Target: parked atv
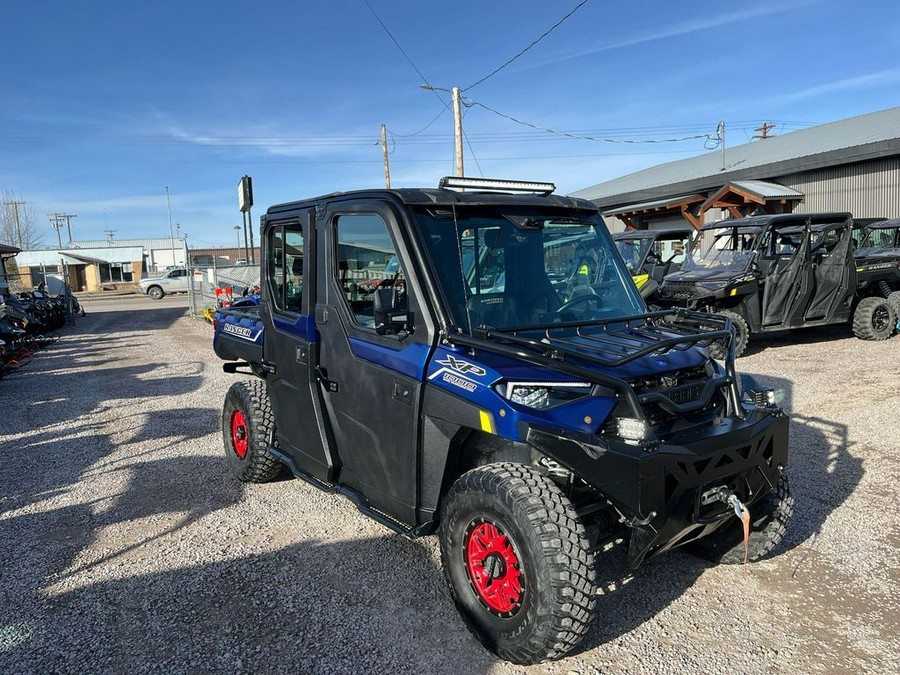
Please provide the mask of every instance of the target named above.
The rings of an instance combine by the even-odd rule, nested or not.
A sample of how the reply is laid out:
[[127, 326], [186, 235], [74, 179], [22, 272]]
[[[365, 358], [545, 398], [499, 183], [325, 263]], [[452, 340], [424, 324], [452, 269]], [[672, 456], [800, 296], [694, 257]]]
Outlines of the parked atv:
[[900, 320], [900, 219], [890, 219], [871, 223], [867, 226], [860, 245], [854, 254], [860, 287], [869, 288], [872, 295], [876, 294], [874, 287], [877, 286], [877, 293], [887, 298], [896, 319]]
[[627, 231], [613, 235], [618, 250], [625, 262], [626, 267], [631, 274], [642, 298], [649, 303], [655, 299], [659, 286], [666, 275], [680, 270], [692, 237], [697, 231], [690, 227], [661, 230], [645, 230]]
[[[727, 316], [737, 330], [736, 355], [743, 353], [752, 334], [795, 328], [852, 322], [854, 333], [864, 340], [886, 340], [894, 331], [896, 314], [887, 301], [881, 282], [896, 275], [896, 263], [877, 268], [861, 264], [854, 258], [852, 217], [847, 213], [783, 214], [720, 221], [703, 226], [694, 240], [681, 270], [665, 277], [656, 302], [664, 306], [678, 306]], [[723, 347], [717, 345], [712, 352], [721, 356]]]
[[[222, 430], [227, 465], [240, 481], [269, 482], [285, 467], [314, 486], [348, 496], [362, 512], [393, 530], [414, 537], [439, 532], [445, 578], [464, 622], [488, 649], [514, 663], [529, 664], [563, 656], [584, 638], [596, 609], [595, 551], [624, 540], [630, 568], [679, 545], [716, 562], [745, 562], [767, 556], [782, 539], [793, 510], [787, 475], [789, 421], [775, 403], [775, 393], [735, 374], [733, 332], [729, 316], [678, 309], [648, 312], [596, 208], [587, 201], [552, 195], [552, 184], [446, 178], [438, 189], [375, 190], [340, 193], [269, 207], [261, 226], [262, 286], [259, 305], [221, 307], [215, 318], [214, 348], [229, 372], [256, 376], [232, 385], [223, 403]], [[392, 282], [361, 297], [357, 284], [373, 257], [398, 256]], [[724, 362], [709, 358], [708, 347], [724, 343]]]

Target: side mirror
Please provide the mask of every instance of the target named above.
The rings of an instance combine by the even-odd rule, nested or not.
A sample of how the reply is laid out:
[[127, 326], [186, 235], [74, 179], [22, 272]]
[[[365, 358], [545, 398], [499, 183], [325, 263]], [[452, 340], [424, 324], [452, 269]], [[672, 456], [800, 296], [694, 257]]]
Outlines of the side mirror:
[[375, 289], [373, 303], [375, 330], [378, 335], [395, 335], [406, 329], [407, 317], [406, 307], [402, 307], [397, 289], [393, 287], [385, 288], [379, 287]]

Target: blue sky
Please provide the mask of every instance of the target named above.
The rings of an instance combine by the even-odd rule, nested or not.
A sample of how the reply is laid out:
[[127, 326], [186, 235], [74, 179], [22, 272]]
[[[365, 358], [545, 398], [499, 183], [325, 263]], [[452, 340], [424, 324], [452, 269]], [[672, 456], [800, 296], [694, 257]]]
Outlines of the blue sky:
[[[193, 245], [236, 244], [237, 182], [244, 173], [254, 177], [256, 223], [267, 205], [334, 191], [384, 186], [379, 124], [389, 127], [393, 186], [431, 186], [454, 171], [451, 114], [441, 111], [448, 95], [419, 89], [422, 79], [362, 0], [234, 2], [230, 0], [128, 1], [0, 0], [4, 27], [0, 55], [4, 92], [0, 112], [0, 188], [28, 200], [49, 245], [55, 239], [45, 213], [77, 213], [72, 225], [76, 239], [103, 239], [105, 228], [117, 230], [116, 239], [169, 235], [164, 187], [169, 187], [173, 217]], [[466, 175], [555, 181], [564, 194], [659, 163], [705, 152], [703, 139], [659, 144], [609, 143], [558, 137], [501, 118], [481, 105], [547, 129], [626, 140], [670, 139], [715, 132], [717, 121], [725, 119], [727, 146], [747, 142], [761, 121], [775, 121], [777, 133], [900, 105], [900, 3], [826, 0], [761, 0], [754, 3], [591, 0], [526, 54], [478, 86], [465, 91]], [[440, 87], [469, 86], [516, 54], [578, 4], [578, 0], [513, 0], [437, 2], [407, 0], [368, 0], [428, 83]]]

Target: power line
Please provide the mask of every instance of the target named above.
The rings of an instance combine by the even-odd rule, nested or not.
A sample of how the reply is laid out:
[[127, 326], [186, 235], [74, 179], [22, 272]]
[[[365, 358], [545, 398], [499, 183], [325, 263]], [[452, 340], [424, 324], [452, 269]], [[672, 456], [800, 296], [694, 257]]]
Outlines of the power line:
[[484, 174], [479, 162], [475, 154], [471, 144], [467, 135], [463, 130], [462, 134], [466, 144], [469, 148], [470, 152], [478, 170], [482, 178], [484, 178]]
[[503, 64], [479, 80], [460, 91], [466, 91], [477, 86], [498, 73], [523, 55], [552, 32], [570, 17], [585, 4], [590, 0], [582, 0], [571, 11], [531, 43]]
[[366, 5], [383, 29], [406, 59], [410, 65], [424, 82], [428, 84], [428, 80], [415, 64], [394, 36], [384, 23], [371, 5], [367, 0], [361, 0]]
[[617, 139], [594, 136], [583, 135], [553, 130], [545, 127], [520, 120], [510, 115], [501, 112], [475, 101], [468, 100], [464, 103], [467, 107], [478, 106], [492, 113], [521, 125], [555, 135], [582, 140], [623, 144], [659, 144], [701, 139], [715, 139], [712, 134], [702, 134], [666, 139]]
[[409, 138], [414, 137], [419, 135], [429, 128], [441, 117], [448, 111], [449, 107], [444, 107], [433, 119], [418, 131], [412, 134], [396, 134], [392, 132], [388, 131], [392, 137], [401, 138]]

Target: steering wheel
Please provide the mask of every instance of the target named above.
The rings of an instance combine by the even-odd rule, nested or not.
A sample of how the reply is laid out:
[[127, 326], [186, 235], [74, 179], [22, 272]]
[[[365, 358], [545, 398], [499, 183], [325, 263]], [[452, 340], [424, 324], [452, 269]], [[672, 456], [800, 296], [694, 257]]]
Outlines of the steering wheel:
[[570, 310], [574, 307], [589, 303], [593, 301], [596, 302], [599, 308], [601, 296], [592, 291], [589, 293], [583, 294], [571, 299], [564, 303], [556, 310], [556, 314], [560, 315], [565, 312]]

